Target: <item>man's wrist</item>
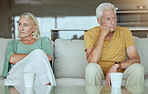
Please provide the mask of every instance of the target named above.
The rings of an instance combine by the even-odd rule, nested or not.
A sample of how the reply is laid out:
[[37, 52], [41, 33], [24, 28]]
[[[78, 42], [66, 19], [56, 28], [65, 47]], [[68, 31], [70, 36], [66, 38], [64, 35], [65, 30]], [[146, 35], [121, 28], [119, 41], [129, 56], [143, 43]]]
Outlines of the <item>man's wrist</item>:
[[116, 69], [121, 69], [121, 62], [115, 62], [115, 64], [118, 64], [118, 68]]
[[104, 34], [100, 34], [100, 36], [98, 36], [102, 39], [105, 39], [106, 35]]

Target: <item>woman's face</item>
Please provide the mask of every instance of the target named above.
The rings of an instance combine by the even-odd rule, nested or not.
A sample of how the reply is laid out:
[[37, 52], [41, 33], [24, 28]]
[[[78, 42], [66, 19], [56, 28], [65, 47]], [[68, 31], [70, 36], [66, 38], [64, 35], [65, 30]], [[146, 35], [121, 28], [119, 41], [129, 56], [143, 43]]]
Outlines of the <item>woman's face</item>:
[[27, 17], [23, 16], [19, 19], [18, 26], [18, 30], [20, 34], [20, 38], [25, 38], [31, 36], [32, 36], [33, 31], [37, 30], [36, 29], [36, 26], [30, 18], [25, 18]]

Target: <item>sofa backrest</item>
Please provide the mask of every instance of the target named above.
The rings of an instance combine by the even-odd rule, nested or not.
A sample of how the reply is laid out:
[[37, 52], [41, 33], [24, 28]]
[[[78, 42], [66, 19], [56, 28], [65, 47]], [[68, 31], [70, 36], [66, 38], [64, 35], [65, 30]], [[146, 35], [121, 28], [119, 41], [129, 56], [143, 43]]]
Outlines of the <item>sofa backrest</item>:
[[55, 59], [54, 64], [54, 71], [56, 78], [61, 77], [71, 77], [84, 78], [85, 70], [85, 66], [86, 68], [87, 62], [86, 58], [85, 49], [84, 40], [71, 40], [57, 39], [56, 41], [55, 39], [54, 47], [55, 45], [54, 54]]
[[136, 48], [140, 57], [141, 63], [143, 66], [145, 70], [145, 74], [148, 75], [148, 38], [142, 38], [134, 37], [134, 41], [135, 41]]
[[[56, 77], [73, 77], [84, 78], [85, 70], [86, 65], [87, 65], [85, 49], [84, 40], [72, 40], [56, 39], [54, 43], [54, 54], [55, 60], [53, 61], [54, 63], [54, 72]], [[135, 42], [136, 46], [138, 52], [140, 57], [141, 63], [144, 67], [145, 70], [145, 74], [148, 75], [148, 38], [142, 38], [134, 37]], [[12, 39], [8, 39], [0, 38], [0, 71], [0, 76], [2, 76], [3, 64], [4, 64], [6, 49], [8, 42]]]
[[8, 39], [0, 38], [0, 46], [1, 44], [0, 49], [0, 76], [2, 76], [3, 65], [5, 60], [5, 57], [6, 49], [8, 42], [12, 39]]
[[[71, 40], [57, 39], [54, 44], [55, 48], [54, 57], [55, 57], [54, 66], [54, 72], [56, 77], [77, 77], [81, 78], [84, 77], [85, 66], [87, 65], [86, 56], [85, 49], [84, 40]], [[137, 49], [141, 60], [141, 64], [143, 65], [145, 70], [145, 74], [148, 75], [148, 38], [142, 38], [134, 37], [135, 42], [136, 46]]]

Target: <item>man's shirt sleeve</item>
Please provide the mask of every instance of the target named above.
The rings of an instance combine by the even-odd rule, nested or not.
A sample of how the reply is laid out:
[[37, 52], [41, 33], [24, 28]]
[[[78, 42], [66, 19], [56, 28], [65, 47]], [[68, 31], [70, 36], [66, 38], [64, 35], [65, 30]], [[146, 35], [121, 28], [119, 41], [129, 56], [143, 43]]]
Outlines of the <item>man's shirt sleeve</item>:
[[95, 45], [95, 41], [97, 40], [94, 40], [93, 36], [90, 36], [92, 35], [88, 32], [85, 32], [84, 36], [85, 48], [85, 49], [89, 48], [93, 48]]
[[125, 44], [126, 48], [131, 47], [129, 46], [135, 45], [135, 44], [132, 33], [131, 32], [128, 28], [124, 34], [125, 34]]

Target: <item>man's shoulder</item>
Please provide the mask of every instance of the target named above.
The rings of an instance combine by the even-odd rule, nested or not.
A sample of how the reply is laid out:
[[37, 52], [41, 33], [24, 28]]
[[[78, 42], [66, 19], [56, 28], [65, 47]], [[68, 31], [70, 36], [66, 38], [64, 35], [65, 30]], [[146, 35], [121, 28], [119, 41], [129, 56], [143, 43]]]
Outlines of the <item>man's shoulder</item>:
[[117, 26], [118, 31], [122, 32], [123, 31], [131, 31], [126, 27]]
[[119, 33], [121, 38], [125, 40], [128, 40], [126, 39], [133, 36], [131, 31], [127, 28], [126, 27], [122, 27], [118, 26], [118, 28], [117, 28], [120, 33]]
[[85, 32], [85, 34], [94, 34], [95, 32], [95, 35], [98, 31], [99, 33], [100, 27], [101, 26], [97, 26], [95, 27], [94, 27]]
[[100, 26], [95, 26], [97, 27], [94, 27], [88, 30], [87, 32], [96, 31], [100, 30]]

